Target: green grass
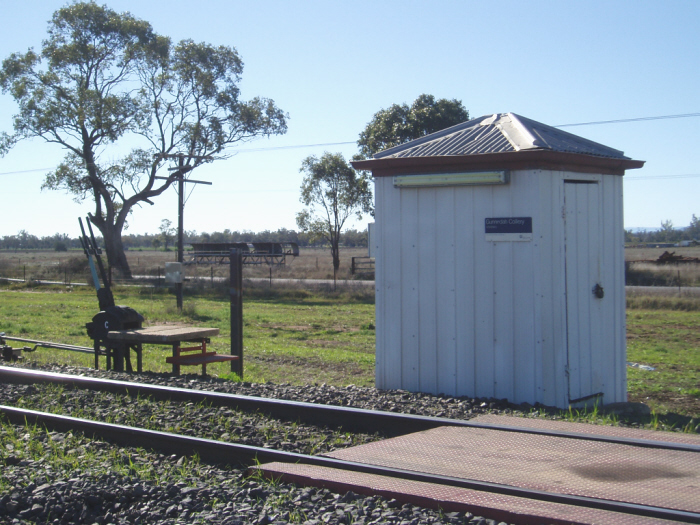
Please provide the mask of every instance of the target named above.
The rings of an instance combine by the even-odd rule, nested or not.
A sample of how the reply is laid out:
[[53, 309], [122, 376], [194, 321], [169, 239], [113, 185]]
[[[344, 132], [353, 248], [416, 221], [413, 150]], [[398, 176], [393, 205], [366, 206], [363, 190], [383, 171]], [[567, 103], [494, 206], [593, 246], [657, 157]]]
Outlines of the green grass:
[[[246, 381], [299, 384], [318, 383], [372, 385], [374, 372], [374, 304], [364, 294], [352, 295], [335, 293], [313, 294], [298, 289], [285, 293], [253, 288], [247, 292], [244, 302], [244, 368]], [[0, 330], [12, 336], [92, 347], [92, 341], [86, 336], [85, 325], [97, 311], [97, 301], [92, 291], [85, 289], [41, 289], [0, 290]], [[186, 296], [182, 313], [177, 312], [174, 296], [165, 291], [124, 287], [115, 290], [116, 303], [130, 306], [146, 317], [145, 325], [175, 323], [220, 328], [220, 336], [213, 338], [210, 348], [220, 353], [230, 353], [229, 297], [212, 293]], [[39, 363], [56, 362], [79, 366], [93, 366], [92, 355], [51, 349], [40, 349], [34, 353], [25, 353], [26, 358]], [[144, 349], [144, 371], [167, 372], [172, 369], [164, 360], [171, 352], [168, 346], [146, 345]], [[232, 378], [227, 362], [207, 366], [209, 374]], [[183, 373], [201, 371], [200, 367], [182, 368]]]
[[[39, 485], [52, 481], [52, 476], [67, 479], [83, 471], [89, 471], [93, 479], [105, 474], [121, 476], [132, 476], [141, 480], [147, 480], [157, 485], [166, 485], [180, 481], [193, 486], [201, 474], [201, 465], [198, 457], [183, 457], [182, 463], [162, 462], [161, 468], [155, 469], [148, 452], [141, 448], [133, 449], [129, 452], [122, 454], [121, 449], [105, 447], [103, 442], [88, 439], [81, 435], [70, 432], [63, 434], [48, 431], [42, 427], [34, 425], [19, 426], [9, 424], [0, 416], [0, 437], [3, 445], [0, 449], [0, 464], [4, 465], [0, 480], [0, 493], [10, 493], [17, 476], [12, 471], [24, 472], [24, 482]], [[27, 468], [23, 461], [35, 462], [34, 468]]]
[[700, 413], [700, 340], [700, 316], [695, 312], [672, 310], [628, 310], [627, 319], [627, 345], [628, 361], [655, 367], [654, 371], [642, 370], [638, 368], [628, 368], [628, 388], [630, 400], [644, 402], [657, 412], [662, 413], [670, 412], [697, 417]]

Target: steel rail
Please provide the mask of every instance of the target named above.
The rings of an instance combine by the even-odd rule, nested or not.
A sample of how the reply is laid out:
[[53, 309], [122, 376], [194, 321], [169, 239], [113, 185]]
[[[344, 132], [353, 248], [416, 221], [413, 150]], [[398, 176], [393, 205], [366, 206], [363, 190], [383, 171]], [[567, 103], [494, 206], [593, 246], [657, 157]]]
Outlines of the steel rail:
[[217, 392], [112, 380], [0, 366], [0, 382], [27, 384], [45, 382], [92, 390], [151, 397], [155, 399], [204, 403], [247, 411], [261, 411], [281, 420], [303, 422], [308, 424], [341, 427], [346, 430], [360, 432], [384, 431], [386, 435], [393, 436], [433, 429], [442, 426], [473, 428], [601, 442], [641, 447], [700, 453], [700, 445], [582, 433], [480, 423], [462, 420], [379, 411], [340, 406], [318, 404]]
[[35, 345], [31, 351], [35, 351], [37, 347], [47, 348], [60, 349], [84, 353], [94, 354], [94, 348], [73, 345], [43, 341], [8, 336], [3, 333], [0, 333], [0, 339], [4, 339], [10, 341], [23, 342], [30, 343]]
[[72, 430], [104, 439], [119, 445], [143, 447], [144, 443], [164, 453], [187, 455], [198, 454], [204, 461], [216, 463], [236, 463], [250, 465], [256, 462], [271, 462], [298, 463], [454, 487], [488, 492], [555, 503], [689, 523], [700, 524], [700, 513], [596, 498], [528, 489], [502, 484], [432, 474], [347, 461], [321, 456], [314, 456], [219, 441], [90, 420], [0, 405], [0, 411], [11, 423], [41, 425], [51, 430], [64, 432]]

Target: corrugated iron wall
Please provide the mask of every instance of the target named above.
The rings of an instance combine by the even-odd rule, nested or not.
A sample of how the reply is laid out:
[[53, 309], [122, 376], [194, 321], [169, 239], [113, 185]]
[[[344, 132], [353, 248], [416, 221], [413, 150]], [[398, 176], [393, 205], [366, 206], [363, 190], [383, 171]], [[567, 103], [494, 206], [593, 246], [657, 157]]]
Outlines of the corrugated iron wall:
[[[535, 170], [513, 171], [509, 185], [407, 189], [394, 188], [391, 177], [376, 178], [376, 214], [377, 352], [376, 383], [378, 388], [395, 388], [452, 395], [505, 398], [512, 401], [567, 406], [569, 397], [567, 340], [575, 324], [587, 320], [574, 314], [572, 308], [590, 308], [589, 275], [581, 275], [581, 285], [573, 286], [579, 270], [571, 269], [567, 324], [567, 289], [565, 235], [566, 220], [564, 179], [595, 179], [601, 200], [595, 220], [585, 223], [597, 225], [592, 242], [600, 244], [601, 268], [605, 298], [592, 305], [603, 310], [595, 326], [596, 345], [593, 349], [584, 337], [577, 352], [589, 352], [589, 358], [577, 362], [577, 371], [589, 384], [578, 382], [577, 391], [587, 391], [595, 374], [605, 393], [605, 403], [626, 400], [624, 340], [624, 281], [621, 177]], [[483, 221], [490, 217], [533, 217], [533, 240], [524, 242], [486, 242]], [[590, 336], [591, 326], [581, 329]], [[592, 370], [610, 370], [602, 375]]]

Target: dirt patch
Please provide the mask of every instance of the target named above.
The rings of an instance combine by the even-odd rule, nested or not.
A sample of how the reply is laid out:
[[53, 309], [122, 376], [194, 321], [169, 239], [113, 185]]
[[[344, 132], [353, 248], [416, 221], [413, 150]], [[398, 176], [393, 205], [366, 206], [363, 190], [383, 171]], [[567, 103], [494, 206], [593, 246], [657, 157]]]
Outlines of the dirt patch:
[[630, 394], [627, 399], [632, 402], [641, 402], [649, 405], [657, 411], [661, 408], [666, 412], [684, 415], [700, 419], [700, 398], [689, 395], [680, 395], [676, 393], [664, 392], [656, 392], [648, 395], [643, 393], [636, 395]]

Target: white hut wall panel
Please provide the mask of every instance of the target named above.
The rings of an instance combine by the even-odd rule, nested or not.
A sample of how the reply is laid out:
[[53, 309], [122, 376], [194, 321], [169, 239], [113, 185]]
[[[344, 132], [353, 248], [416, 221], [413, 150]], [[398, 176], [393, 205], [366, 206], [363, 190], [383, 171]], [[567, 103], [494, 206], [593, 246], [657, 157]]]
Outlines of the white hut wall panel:
[[435, 390], [453, 393], [457, 391], [458, 371], [457, 367], [456, 320], [454, 313], [456, 309], [456, 256], [455, 241], [456, 237], [455, 208], [455, 195], [450, 192], [439, 192], [436, 196], [437, 226], [442, 229], [443, 235], [435, 237], [436, 255], [435, 261], [436, 275], [436, 286], [435, 293], [441, 293], [436, 298], [437, 305], [436, 314], [437, 345], [436, 380]]
[[477, 257], [473, 248], [475, 243], [475, 229], [464, 227], [475, 222], [476, 208], [473, 191], [455, 191], [453, 195], [454, 209], [454, 227], [453, 231], [454, 263], [453, 267], [445, 267], [445, 271], [454, 273], [455, 293], [454, 311], [444, 311], [443, 315], [451, 317], [455, 325], [455, 344], [456, 382], [452, 390], [446, 388], [444, 393], [450, 395], [472, 393], [476, 391], [476, 371], [474, 367], [476, 360], [476, 313], [478, 309], [475, 278]]
[[[570, 397], [567, 376], [567, 306], [565, 262], [564, 180], [581, 174], [535, 170], [513, 171], [509, 185], [407, 189], [394, 188], [391, 176], [376, 178], [377, 318], [377, 386], [454, 395], [506, 398], [514, 401], [566, 406]], [[598, 228], [591, 243], [617, 243], [602, 260], [601, 269], [610, 300], [625, 292], [612, 286], [622, 255], [621, 205], [607, 206], [622, 200], [613, 193], [621, 190], [620, 176], [604, 176], [597, 186], [603, 195], [613, 194], [609, 202], [600, 202], [601, 213], [590, 228]], [[486, 242], [483, 223], [486, 217], [533, 217], [533, 240], [528, 242]], [[624, 345], [624, 334], [612, 333], [624, 325], [624, 311], [615, 313], [615, 320], [596, 332], [601, 341], [616, 340], [615, 346]], [[609, 367], [611, 375], [624, 373], [624, 350], [620, 359], [617, 349]], [[598, 365], [588, 361], [578, 363], [584, 381], [589, 381]], [[624, 393], [620, 387], [619, 392], [605, 392], [605, 403], [623, 399]], [[611, 352], [602, 343], [594, 358], [606, 362], [599, 352]], [[599, 384], [615, 384], [606, 376], [598, 380]], [[587, 277], [585, 281], [586, 301], [591, 294]], [[592, 335], [587, 329], [582, 340]]]
[[375, 218], [375, 298], [376, 320], [376, 348], [375, 381], [378, 388], [401, 388], [402, 374], [401, 363], [396, 364], [395, 354], [397, 341], [401, 345], [403, 322], [402, 318], [401, 295], [402, 268], [400, 263], [402, 230], [400, 221], [390, 215], [390, 211], [401, 209], [401, 193], [393, 190], [391, 184], [387, 187], [384, 180], [378, 178], [375, 182], [375, 202], [381, 202], [385, 205], [376, 207]]
[[[611, 260], [604, 267], [604, 277], [611, 293], [610, 299], [613, 304], [613, 310], [614, 322], [611, 328], [615, 342], [614, 351], [614, 399], [618, 402], [627, 401], [626, 311], [625, 280], [624, 231], [623, 196], [623, 178], [618, 176], [606, 176], [604, 180], [604, 193], [603, 208], [605, 213], [604, 218], [604, 225], [611, 225], [604, 228], [605, 237], [604, 246], [611, 246]], [[617, 196], [615, 200], [611, 198], [612, 193]]]
[[533, 240], [538, 246], [539, 255], [536, 259], [534, 279], [537, 290], [533, 307], [535, 318], [535, 376], [536, 400], [546, 405], [556, 405], [567, 396], [567, 385], [564, 373], [566, 366], [566, 354], [561, 349], [566, 349], [565, 312], [566, 308], [563, 267], [564, 262], [563, 227], [562, 215], [563, 205], [561, 201], [563, 194], [561, 173], [545, 174], [551, 177], [550, 183], [541, 182], [538, 193], [538, 209], [545, 210], [541, 215], [542, 220], [537, 222], [533, 219]]
[[601, 231], [603, 248], [601, 270], [601, 283], [605, 291], [603, 302], [606, 306], [605, 321], [610, 327], [606, 336], [611, 339], [603, 343], [608, 347], [614, 342], [614, 352], [605, 358], [609, 361], [605, 398], [606, 402], [627, 401], [626, 364], [626, 337], [624, 255], [623, 200], [623, 178], [619, 176], [602, 176], [601, 187], [602, 211], [601, 215], [602, 225]]

